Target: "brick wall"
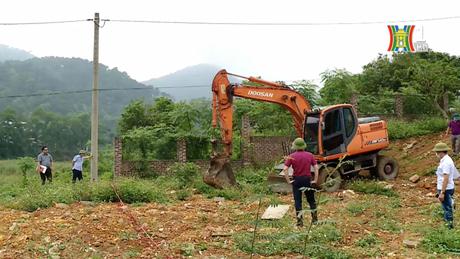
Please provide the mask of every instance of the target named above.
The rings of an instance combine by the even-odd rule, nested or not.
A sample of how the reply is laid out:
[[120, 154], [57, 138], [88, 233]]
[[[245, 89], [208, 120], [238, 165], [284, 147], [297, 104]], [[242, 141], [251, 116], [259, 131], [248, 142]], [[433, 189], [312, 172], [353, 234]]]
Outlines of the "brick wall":
[[[245, 166], [258, 165], [263, 165], [270, 162], [279, 161], [284, 156], [283, 147], [283, 143], [289, 147], [291, 142], [290, 138], [286, 137], [270, 137], [250, 136], [251, 131], [248, 117], [244, 115], [243, 122], [243, 126], [242, 137], [243, 141], [242, 154], [242, 161], [232, 161], [232, 167], [236, 170]], [[177, 162], [192, 162], [196, 164], [205, 172], [209, 166], [209, 160], [195, 160], [191, 161], [187, 160], [187, 142], [183, 139], [177, 139], [177, 156], [175, 160], [157, 160], [148, 162], [149, 170], [158, 174], [165, 174], [168, 168]], [[123, 161], [122, 154], [122, 142], [120, 138], [115, 138], [114, 143], [114, 150], [115, 154], [114, 163], [114, 176], [132, 176], [137, 174], [136, 172], [140, 167], [140, 163], [135, 161]]]
[[251, 154], [251, 160], [253, 164], [260, 165], [264, 163], [278, 161], [282, 159], [284, 155], [283, 146], [283, 142], [285, 147], [290, 147], [291, 141], [289, 137], [275, 136], [271, 137], [253, 136], [250, 138]]

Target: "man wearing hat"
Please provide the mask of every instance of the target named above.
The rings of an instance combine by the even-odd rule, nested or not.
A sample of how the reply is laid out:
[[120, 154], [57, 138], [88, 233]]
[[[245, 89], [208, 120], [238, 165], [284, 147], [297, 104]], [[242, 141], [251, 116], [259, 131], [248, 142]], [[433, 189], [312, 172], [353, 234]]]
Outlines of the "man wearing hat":
[[[318, 178], [318, 166], [314, 156], [310, 153], [305, 151], [306, 145], [305, 141], [301, 138], [296, 138], [292, 144], [292, 149], [296, 151], [286, 158], [283, 171], [286, 181], [290, 184], [292, 184], [292, 190], [295, 203], [296, 216], [297, 220], [297, 226], [301, 227], [303, 226], [302, 205], [302, 188], [311, 188], [311, 184], [316, 183]], [[306, 189], [304, 192], [310, 207], [313, 223], [317, 223], [317, 216], [315, 198], [315, 191]], [[293, 179], [291, 180], [288, 174], [288, 169], [291, 165], [293, 169]], [[315, 172], [313, 181], [311, 181], [311, 166], [314, 166], [314, 170]]]
[[448, 152], [450, 149], [448, 145], [444, 143], [440, 142], [435, 145], [433, 150], [436, 154], [440, 161], [439, 165], [436, 171], [437, 181], [437, 196], [442, 205], [444, 212], [444, 219], [446, 222], [449, 229], [453, 229], [453, 211], [452, 207], [453, 203], [452, 200], [455, 186], [453, 181], [454, 177], [457, 173], [453, 160], [449, 157]]
[[455, 155], [457, 155], [459, 151], [459, 143], [458, 143], [460, 140], [460, 115], [457, 113], [456, 112], [453, 116], [451, 121], [449, 122], [448, 127], [446, 131], [446, 135], [448, 135], [450, 132], [451, 134], [452, 149]]
[[87, 152], [85, 150], [81, 150], [80, 149], [79, 154], [75, 155], [72, 161], [72, 170], [73, 174], [72, 181], [75, 184], [77, 177], [80, 182], [83, 178], [82, 174], [83, 166], [84, 159], [90, 158], [92, 156], [85, 156], [83, 155]]

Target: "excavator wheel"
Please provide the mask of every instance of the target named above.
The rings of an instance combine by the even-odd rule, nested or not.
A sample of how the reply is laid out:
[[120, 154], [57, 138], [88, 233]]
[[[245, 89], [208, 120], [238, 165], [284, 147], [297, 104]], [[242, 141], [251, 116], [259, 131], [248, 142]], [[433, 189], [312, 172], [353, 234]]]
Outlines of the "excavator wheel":
[[318, 182], [317, 185], [323, 190], [327, 192], [333, 192], [337, 191], [340, 187], [342, 180], [340, 169], [335, 169], [335, 167], [330, 166], [326, 166], [322, 168], [321, 168], [319, 172]]
[[382, 180], [390, 180], [395, 179], [399, 171], [399, 165], [397, 161], [394, 158], [386, 156], [378, 156], [377, 167], [376, 165], [376, 170], [378, 177]]
[[237, 184], [231, 165], [230, 160], [228, 157], [221, 156], [217, 155], [211, 159], [210, 163], [210, 167], [203, 177], [204, 182], [209, 185], [214, 187], [220, 189], [231, 186], [236, 186]]

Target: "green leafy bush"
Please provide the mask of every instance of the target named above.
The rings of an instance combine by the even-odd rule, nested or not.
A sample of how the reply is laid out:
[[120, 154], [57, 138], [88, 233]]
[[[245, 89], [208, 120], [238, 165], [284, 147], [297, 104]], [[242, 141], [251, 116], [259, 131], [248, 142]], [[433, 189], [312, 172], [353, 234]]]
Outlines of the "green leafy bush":
[[450, 230], [446, 228], [438, 228], [431, 231], [427, 232], [422, 242], [422, 248], [430, 253], [440, 253], [453, 252], [457, 254], [460, 253], [460, 230], [456, 229], [454, 230]]
[[379, 243], [380, 243], [380, 241], [376, 235], [372, 233], [371, 233], [356, 241], [356, 245], [362, 247], [371, 247]]
[[397, 197], [398, 195], [394, 190], [390, 189], [385, 189], [383, 185], [376, 181], [371, 181], [357, 180], [348, 183], [348, 188], [355, 191], [363, 193], [370, 194], [382, 195], [390, 197]]
[[388, 127], [389, 135], [390, 139], [403, 139], [416, 136], [427, 135], [427, 134], [440, 132], [446, 129], [447, 125], [446, 120], [441, 117], [432, 117], [430, 118], [425, 118], [409, 122], [400, 120], [388, 120]]
[[196, 164], [192, 163], [174, 163], [168, 170], [168, 174], [169, 174], [178, 180], [180, 188], [188, 186], [190, 186], [200, 173], [200, 169]]

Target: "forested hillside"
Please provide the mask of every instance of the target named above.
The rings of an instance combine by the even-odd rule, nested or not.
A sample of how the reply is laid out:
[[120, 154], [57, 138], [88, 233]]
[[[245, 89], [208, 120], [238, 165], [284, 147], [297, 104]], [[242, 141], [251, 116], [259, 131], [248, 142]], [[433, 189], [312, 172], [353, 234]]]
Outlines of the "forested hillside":
[[190, 100], [200, 98], [211, 98], [211, 83], [216, 73], [221, 69], [217, 66], [208, 64], [198, 64], [200, 65], [190, 66], [165, 76], [148, 80], [142, 83], [156, 87], [160, 87], [162, 91], [170, 95], [173, 99], [177, 101]]
[[[0, 109], [10, 107], [21, 113], [30, 113], [40, 107], [46, 110], [63, 114], [78, 112], [89, 112], [91, 108], [92, 70], [92, 65], [91, 61], [75, 58], [45, 57], [47, 58], [34, 58], [23, 61], [6, 61], [0, 64]], [[117, 117], [124, 106], [134, 99], [152, 100], [153, 97], [161, 95], [160, 91], [149, 86], [145, 86], [129, 77], [127, 73], [121, 72], [116, 68], [110, 69], [106, 66], [100, 64], [100, 89], [110, 89], [100, 91], [100, 111], [102, 116]], [[10, 97], [8, 96], [29, 96], [21, 98]]]
[[[15, 158], [21, 156], [33, 156], [38, 153], [40, 145], [49, 145], [51, 151], [57, 159], [68, 159], [73, 153], [86, 146], [90, 138], [90, 121], [92, 86], [92, 62], [77, 58], [45, 57], [47, 58], [32, 58], [24, 60], [8, 60], [0, 63], [0, 158]], [[100, 145], [110, 144], [117, 131], [116, 123], [123, 108], [134, 100], [141, 99], [148, 103], [152, 102], [154, 98], [165, 94], [154, 88], [140, 83], [129, 77], [127, 73], [118, 71], [117, 68], [110, 69], [104, 65], [100, 65], [99, 105], [100, 117]]]
[[0, 44], [0, 62], [2, 62], [8, 60], [24, 60], [29, 59], [34, 57], [32, 54], [24, 50], [19, 49], [7, 46], [7, 45]]

